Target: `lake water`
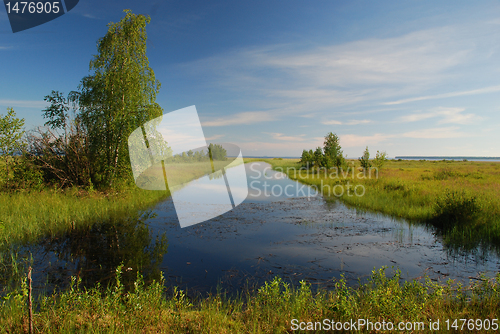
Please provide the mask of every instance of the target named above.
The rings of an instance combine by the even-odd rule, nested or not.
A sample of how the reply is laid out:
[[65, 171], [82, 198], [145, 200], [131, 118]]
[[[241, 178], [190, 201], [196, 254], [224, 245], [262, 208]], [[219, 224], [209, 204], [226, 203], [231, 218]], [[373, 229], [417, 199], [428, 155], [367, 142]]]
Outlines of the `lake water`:
[[260, 162], [245, 164], [250, 194], [243, 203], [227, 213], [203, 223], [184, 228], [180, 228], [171, 198], [155, 205], [149, 212], [136, 214], [137, 216], [97, 223], [93, 227], [71, 231], [56, 238], [47, 238], [35, 244], [22, 246], [20, 252], [33, 254], [34, 278], [38, 287], [66, 286], [71, 274], [80, 277], [85, 285], [91, 286], [98, 282], [105, 283], [114, 278], [114, 270], [120, 263], [124, 263], [124, 278], [134, 280], [136, 270], [140, 270], [147, 280], [157, 279], [162, 271], [168, 286], [177, 285], [188, 289], [188, 293], [215, 291], [218, 286], [229, 291], [238, 291], [248, 285], [259, 285], [277, 275], [296, 284], [302, 279], [327, 289], [333, 287], [333, 279], [345, 275], [350, 284], [357, 284], [359, 278], [366, 281], [374, 268], [385, 266], [400, 269], [405, 279], [421, 278], [426, 274], [434, 280], [454, 279], [466, 282], [477, 277], [481, 271], [492, 277], [500, 269], [500, 258], [493, 253], [485, 251], [459, 254], [450, 251], [431, 228], [377, 214], [357, 212], [338, 202], [327, 202], [311, 188], [291, 180], [282, 174], [271, 170], [270, 165]]

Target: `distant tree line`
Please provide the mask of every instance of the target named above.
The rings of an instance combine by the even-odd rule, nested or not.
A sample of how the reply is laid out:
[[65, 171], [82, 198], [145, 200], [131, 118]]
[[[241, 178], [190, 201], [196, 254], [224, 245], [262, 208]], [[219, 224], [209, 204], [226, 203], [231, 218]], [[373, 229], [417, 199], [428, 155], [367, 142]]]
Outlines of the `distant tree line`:
[[211, 157], [213, 161], [214, 160], [223, 161], [227, 160], [227, 152], [222, 145], [216, 144], [208, 144], [208, 150], [204, 151], [205, 150], [195, 150], [194, 152], [190, 150], [181, 154], [177, 154], [172, 156], [171, 158], [166, 161], [176, 163], [190, 162], [194, 162], [209, 161]]

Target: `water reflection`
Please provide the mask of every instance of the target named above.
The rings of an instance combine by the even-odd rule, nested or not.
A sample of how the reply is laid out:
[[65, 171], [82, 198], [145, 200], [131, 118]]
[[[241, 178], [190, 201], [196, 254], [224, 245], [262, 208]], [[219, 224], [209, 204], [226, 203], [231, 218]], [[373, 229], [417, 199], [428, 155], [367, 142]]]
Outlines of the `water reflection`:
[[277, 202], [292, 198], [315, 198], [320, 196], [319, 192], [314, 188], [289, 179], [285, 173], [272, 170], [271, 165], [263, 162], [254, 162], [246, 165], [249, 193], [245, 202], [246, 203], [264, 203]]
[[[70, 276], [77, 276], [81, 281], [82, 286], [93, 287], [98, 283], [105, 287], [114, 280], [117, 266], [123, 264], [123, 282], [126, 287], [136, 279], [138, 270], [142, 273], [146, 282], [154, 279], [158, 280], [161, 274], [160, 267], [163, 257], [167, 252], [167, 240], [165, 232], [153, 234], [146, 222], [156, 216], [151, 212], [141, 213], [128, 217], [115, 217], [106, 221], [89, 226], [71, 230], [56, 237], [48, 237], [43, 239], [36, 244], [29, 244], [9, 250], [14, 254], [28, 258], [32, 255], [33, 276], [36, 288], [41, 289], [65, 288], [68, 284]], [[4, 274], [3, 284], [13, 281]], [[26, 267], [30, 261], [24, 261], [16, 264]]]

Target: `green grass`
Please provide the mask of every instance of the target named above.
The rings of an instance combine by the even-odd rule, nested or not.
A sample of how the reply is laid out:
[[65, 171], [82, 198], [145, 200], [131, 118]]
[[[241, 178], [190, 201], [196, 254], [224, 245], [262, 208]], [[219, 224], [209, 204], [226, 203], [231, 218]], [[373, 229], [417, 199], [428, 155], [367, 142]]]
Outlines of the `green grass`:
[[[325, 177], [325, 171], [309, 170], [298, 170], [301, 166], [298, 159], [273, 160], [275, 159], [264, 160], [271, 164], [274, 169], [286, 172], [290, 178], [319, 188], [327, 199], [340, 200], [349, 206], [362, 210], [369, 210], [407, 219], [414, 222], [425, 222], [436, 226], [443, 234], [447, 243], [456, 247], [470, 249], [480, 245], [500, 249], [500, 163], [490, 162], [438, 161], [390, 161], [377, 173], [373, 169], [371, 177], [363, 177], [358, 161], [347, 161], [351, 171], [344, 177], [340, 172], [337, 178], [330, 170]], [[341, 189], [345, 190], [341, 196], [336, 196], [341, 194]], [[351, 192], [346, 191], [350, 186]], [[358, 192], [354, 192], [357, 185]]]
[[63, 190], [45, 190], [38, 192], [24, 192], [0, 193], [0, 245], [18, 242], [31, 241], [48, 234], [54, 235], [84, 225], [92, 224], [100, 220], [105, 220], [115, 215], [127, 215], [138, 211], [154, 204], [170, 195], [168, 191], [147, 191], [136, 188], [117, 190], [105, 192], [91, 192], [75, 188]]
[[[344, 279], [337, 280], [335, 289], [331, 291], [313, 291], [310, 284], [301, 281], [301, 287], [294, 287], [277, 277], [257, 289], [248, 291], [236, 297], [229, 297], [222, 292], [203, 297], [188, 298], [185, 292], [176, 288], [166, 289], [161, 280], [145, 286], [140, 275], [131, 290], [126, 291], [120, 281], [121, 271], [119, 266], [114, 284], [103, 290], [98, 287], [86, 290], [79, 287], [75, 278], [68, 291], [40, 297], [34, 304], [33, 326], [36, 333], [232, 333], [278, 333], [291, 332], [292, 327], [304, 322], [303, 327], [326, 319], [343, 322], [360, 319], [365, 319], [373, 323], [385, 321], [396, 325], [402, 322], [422, 323], [425, 327], [413, 333], [424, 333], [429, 331], [429, 319], [440, 320], [440, 332], [448, 332], [444, 320], [449, 319], [497, 319], [500, 312], [500, 275], [490, 280], [484, 279], [466, 286], [449, 281], [447, 285], [439, 285], [427, 279], [421, 282], [403, 282], [399, 270], [387, 276], [384, 269], [374, 270], [371, 278], [368, 282], [357, 287], [347, 287]], [[0, 304], [0, 327], [4, 333], [22, 333], [28, 331], [27, 287], [25, 279], [20, 289], [10, 293]]]

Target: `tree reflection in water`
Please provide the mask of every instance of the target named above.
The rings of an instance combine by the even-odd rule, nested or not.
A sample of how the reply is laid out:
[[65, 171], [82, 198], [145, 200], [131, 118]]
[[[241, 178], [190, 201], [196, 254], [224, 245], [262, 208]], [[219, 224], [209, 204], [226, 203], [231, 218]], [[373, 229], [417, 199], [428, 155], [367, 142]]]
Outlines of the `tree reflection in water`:
[[[104, 287], [114, 282], [117, 267], [123, 263], [122, 281], [126, 287], [136, 280], [138, 270], [144, 277], [145, 282], [159, 280], [161, 275], [160, 266], [163, 257], [167, 250], [167, 239], [165, 233], [155, 237], [145, 222], [156, 215], [150, 211], [127, 217], [115, 217], [103, 222], [76, 229], [71, 230], [60, 236], [45, 238], [37, 245], [42, 246], [45, 260], [41, 262], [39, 268], [46, 272], [46, 282], [51, 286], [63, 287], [68, 284], [70, 276], [77, 276], [84, 287], [91, 287], [99, 283]], [[56, 259], [56, 263], [44, 263], [51, 257]]]

